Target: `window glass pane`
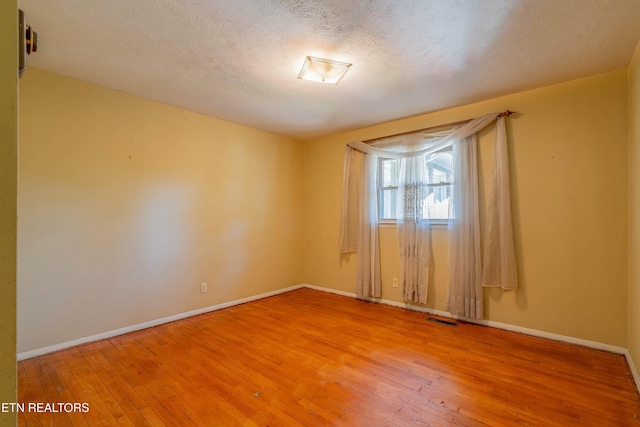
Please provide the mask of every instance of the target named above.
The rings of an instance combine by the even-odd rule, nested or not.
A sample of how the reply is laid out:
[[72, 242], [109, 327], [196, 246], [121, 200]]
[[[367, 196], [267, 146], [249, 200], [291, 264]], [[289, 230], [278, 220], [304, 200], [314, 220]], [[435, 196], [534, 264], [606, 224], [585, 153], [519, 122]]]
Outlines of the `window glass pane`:
[[428, 195], [425, 201], [424, 209], [430, 219], [447, 219], [451, 218], [452, 204], [452, 190], [451, 185], [441, 185], [443, 186], [431, 187], [428, 188]]
[[386, 159], [381, 162], [382, 169], [381, 173], [382, 181], [382, 187], [398, 186], [398, 175], [399, 159]]
[[388, 189], [386, 190], [382, 190], [380, 196], [381, 200], [380, 201], [380, 219], [395, 219], [396, 217], [397, 189]]
[[426, 157], [426, 162], [428, 174], [428, 183], [432, 184], [444, 182], [452, 182], [453, 178], [452, 174], [453, 156], [451, 151], [445, 151], [432, 154]]

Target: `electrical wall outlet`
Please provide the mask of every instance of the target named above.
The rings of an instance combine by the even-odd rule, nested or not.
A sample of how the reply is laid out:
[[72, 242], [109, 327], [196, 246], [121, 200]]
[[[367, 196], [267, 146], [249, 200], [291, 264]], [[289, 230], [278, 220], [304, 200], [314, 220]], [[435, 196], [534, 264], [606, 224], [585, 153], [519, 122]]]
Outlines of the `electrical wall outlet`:
[[200, 293], [207, 293], [208, 289], [208, 286], [206, 282], [202, 282], [200, 286]]
[[399, 286], [398, 279], [399, 278], [393, 278], [392, 285], [395, 289], [396, 288]]

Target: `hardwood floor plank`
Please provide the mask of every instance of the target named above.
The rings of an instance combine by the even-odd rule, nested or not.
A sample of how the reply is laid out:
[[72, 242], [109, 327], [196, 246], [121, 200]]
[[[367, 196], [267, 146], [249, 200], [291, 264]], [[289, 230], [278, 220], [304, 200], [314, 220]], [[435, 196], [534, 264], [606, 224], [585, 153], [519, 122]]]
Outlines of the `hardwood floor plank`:
[[510, 332], [459, 322], [456, 328], [426, 321], [425, 314], [302, 288], [292, 292], [19, 362], [19, 402], [87, 401], [92, 409], [86, 414], [19, 413], [19, 425], [248, 426], [469, 426], [640, 426], [640, 398], [625, 360], [622, 356]]
[[121, 378], [119, 373], [105, 357], [106, 349], [106, 341], [100, 341], [95, 343], [95, 351], [86, 356], [91, 358], [95, 361], [94, 370], [99, 378], [115, 399], [121, 405], [122, 409], [128, 416], [133, 424], [140, 427], [146, 427], [152, 425], [147, 420], [140, 408], [144, 408], [145, 406], [143, 401], [135, 391], [130, 388], [129, 384], [125, 381], [117, 381]]

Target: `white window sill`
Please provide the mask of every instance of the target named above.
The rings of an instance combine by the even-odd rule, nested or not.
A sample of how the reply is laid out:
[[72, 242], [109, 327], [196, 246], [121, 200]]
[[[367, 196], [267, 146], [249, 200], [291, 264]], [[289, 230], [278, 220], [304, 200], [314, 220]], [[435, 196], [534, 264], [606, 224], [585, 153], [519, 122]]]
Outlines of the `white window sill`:
[[[394, 220], [380, 220], [378, 224], [378, 228], [396, 228], [398, 223]], [[435, 221], [435, 220], [430, 223], [430, 228], [435, 229], [447, 229], [448, 227], [448, 221], [444, 221], [440, 220], [441, 221]]]

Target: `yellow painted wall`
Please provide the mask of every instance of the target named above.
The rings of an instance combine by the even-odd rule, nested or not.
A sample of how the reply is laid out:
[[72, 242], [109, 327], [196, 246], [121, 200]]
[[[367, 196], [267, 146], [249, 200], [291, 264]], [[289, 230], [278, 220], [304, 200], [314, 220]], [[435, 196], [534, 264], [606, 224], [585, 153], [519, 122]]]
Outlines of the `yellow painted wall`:
[[628, 99], [629, 103], [629, 153], [628, 157], [629, 183], [629, 246], [628, 263], [629, 267], [628, 318], [628, 347], [633, 359], [636, 369], [640, 369], [640, 43], [639, 43], [628, 71], [629, 93]]
[[[172, 107], [36, 69], [29, 69], [20, 83], [20, 165], [18, 243], [18, 352], [23, 352], [302, 283], [302, 142]], [[209, 293], [200, 295], [199, 283], [208, 281]]]
[[[0, 2], [0, 210], [0, 402], [15, 402], [17, 398], [16, 393], [16, 221], [17, 206], [16, 202], [17, 186], [18, 95], [17, 1], [9, 0]], [[16, 425], [15, 414], [0, 412], [0, 426]]]
[[[511, 158], [512, 197], [520, 287], [517, 291], [485, 290], [485, 314], [489, 320], [625, 347], [627, 339], [626, 228], [627, 200], [627, 124], [626, 71], [621, 71], [543, 88], [307, 142], [305, 146], [305, 283], [353, 293], [356, 259], [341, 260], [338, 254], [338, 238], [344, 145], [351, 140], [362, 140], [469, 118], [509, 108], [522, 114], [507, 121]], [[446, 311], [448, 267], [448, 234], [446, 229], [434, 229], [433, 233], [434, 271], [427, 307]], [[382, 264], [383, 298], [400, 302], [400, 290], [391, 286], [392, 278], [400, 275], [394, 228], [380, 230]], [[479, 144], [483, 187], [489, 176], [493, 127], [481, 132]]]

